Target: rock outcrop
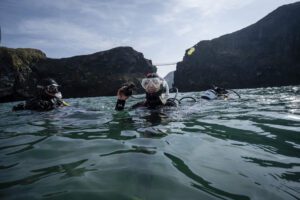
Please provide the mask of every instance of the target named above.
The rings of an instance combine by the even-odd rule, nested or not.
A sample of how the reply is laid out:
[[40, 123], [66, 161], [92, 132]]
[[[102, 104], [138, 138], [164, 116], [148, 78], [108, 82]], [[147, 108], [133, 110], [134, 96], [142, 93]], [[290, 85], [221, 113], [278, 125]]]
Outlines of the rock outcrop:
[[32, 66], [38, 62], [42, 60], [46, 59], [46, 55], [42, 51], [34, 49], [13, 49], [2, 47], [0, 49], [0, 102], [10, 101], [17, 100], [30, 97], [32, 94], [32, 90], [33, 86], [37, 80], [37, 77]]
[[[117, 90], [124, 82], [131, 81], [135, 82], [137, 86], [140, 86], [139, 81], [148, 73], [156, 71], [156, 67], [152, 65], [151, 61], [144, 58], [143, 54], [136, 51], [130, 47], [120, 47], [109, 50], [88, 55], [77, 56], [68, 58], [56, 59], [47, 58], [43, 52], [33, 49], [15, 49], [0, 47], [0, 102], [19, 100], [25, 99], [30, 97], [34, 94], [38, 80], [49, 77], [53, 78], [62, 86], [61, 89], [64, 97], [85, 97], [98, 96], [115, 95]], [[137, 89], [141, 91], [140, 87]]]
[[213, 84], [228, 88], [244, 88], [274, 86], [291, 85], [300, 84], [300, 2], [282, 6], [277, 9], [256, 23], [239, 31], [208, 41], [202, 41], [195, 45], [193, 50], [187, 50], [182, 62], [178, 63], [174, 79], [175, 85], [182, 91], [195, 91], [209, 88]]

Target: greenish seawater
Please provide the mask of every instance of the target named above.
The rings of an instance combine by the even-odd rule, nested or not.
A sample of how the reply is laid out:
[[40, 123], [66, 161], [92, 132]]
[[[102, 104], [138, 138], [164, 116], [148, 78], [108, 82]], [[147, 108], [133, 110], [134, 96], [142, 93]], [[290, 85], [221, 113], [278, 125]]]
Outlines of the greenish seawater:
[[[179, 94], [179, 96], [192, 96], [198, 99], [197, 104], [185, 100], [180, 107], [152, 111], [141, 109], [118, 112], [114, 110], [116, 97], [105, 97], [66, 99], [73, 106], [43, 113], [27, 111], [15, 112], [9, 111], [16, 102], [0, 104], [0, 199], [104, 199], [159, 200], [168, 199], [172, 200], [225, 199], [300, 199], [300, 86], [236, 90], [241, 94], [242, 99], [208, 101], [199, 99], [200, 92]], [[139, 100], [129, 99], [127, 108]]]

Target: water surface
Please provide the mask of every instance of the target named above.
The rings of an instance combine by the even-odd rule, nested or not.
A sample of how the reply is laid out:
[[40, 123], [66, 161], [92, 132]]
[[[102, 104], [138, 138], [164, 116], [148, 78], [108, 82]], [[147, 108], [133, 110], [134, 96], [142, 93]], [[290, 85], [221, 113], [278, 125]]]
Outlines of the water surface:
[[[285, 87], [236, 90], [241, 94], [242, 99], [234, 98], [226, 101], [220, 100], [213, 101], [199, 100], [200, 93], [183, 93], [178, 96], [192, 96], [198, 99], [197, 104], [186, 100], [177, 108], [169, 108], [153, 111], [143, 109], [119, 111], [114, 110], [116, 97], [106, 97], [66, 99], [72, 106], [48, 112], [35, 112], [29, 111], [11, 112], [11, 108], [17, 102], [0, 104], [0, 199], [129, 199], [133, 200], [184, 199], [300, 199], [300, 86]], [[127, 108], [139, 100], [129, 99]]]

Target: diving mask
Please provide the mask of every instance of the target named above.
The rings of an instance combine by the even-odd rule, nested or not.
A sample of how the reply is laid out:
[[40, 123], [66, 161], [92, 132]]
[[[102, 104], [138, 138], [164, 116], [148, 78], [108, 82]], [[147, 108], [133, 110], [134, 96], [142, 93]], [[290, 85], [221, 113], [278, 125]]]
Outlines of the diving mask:
[[53, 96], [58, 98], [62, 98], [62, 94], [61, 93], [58, 89], [58, 86], [60, 85], [53, 84], [51, 85], [49, 85], [45, 87], [45, 91], [48, 95]]
[[51, 94], [54, 94], [59, 92], [58, 87], [58, 85], [53, 85], [55, 84], [46, 86], [46, 91]]
[[161, 88], [163, 82], [161, 78], [160, 78], [154, 77], [156, 78], [146, 78], [142, 79], [142, 80], [141, 84], [144, 89], [148, 92], [158, 92]]

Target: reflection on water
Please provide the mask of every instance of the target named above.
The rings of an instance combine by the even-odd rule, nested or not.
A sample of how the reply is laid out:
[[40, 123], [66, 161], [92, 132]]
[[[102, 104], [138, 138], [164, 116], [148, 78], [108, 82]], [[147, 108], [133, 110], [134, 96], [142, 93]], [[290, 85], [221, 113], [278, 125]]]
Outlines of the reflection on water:
[[41, 169], [33, 170], [30, 171], [35, 174], [21, 179], [9, 182], [2, 182], [0, 185], [0, 189], [8, 188], [13, 186], [20, 185], [24, 185], [31, 184], [44, 178], [47, 178], [52, 175], [63, 174], [65, 174], [59, 178], [61, 178], [61, 179], [75, 176], [79, 176], [83, 174], [84, 172], [89, 171], [84, 168], [75, 168], [85, 162], [87, 160], [82, 160], [77, 162], [53, 166]]
[[[9, 112], [14, 103], [0, 104], [0, 194], [3, 199], [97, 199], [205, 199], [299, 199], [300, 189], [300, 87], [289, 87], [250, 89], [237, 91], [242, 95], [242, 99], [238, 99], [210, 101], [200, 100], [200, 93], [191, 93], [179, 94], [179, 98], [186, 96], [192, 96], [198, 100], [197, 104], [186, 101], [177, 108], [166, 108], [158, 110], [137, 109], [118, 112], [114, 111], [115, 98], [111, 97], [72, 99], [66, 100], [73, 106], [43, 113], [27, 111], [21, 112]], [[127, 107], [133, 104], [138, 100], [129, 100]]]
[[178, 158], [170, 154], [165, 153], [166, 157], [167, 157], [171, 160], [172, 160], [174, 166], [180, 171], [184, 174], [191, 179], [196, 182], [191, 184], [192, 186], [208, 193], [216, 197], [223, 198], [221, 197], [226, 197], [234, 199], [249, 199], [247, 196], [232, 194], [218, 189], [211, 186], [211, 183], [205, 180], [192, 172], [184, 162]]

